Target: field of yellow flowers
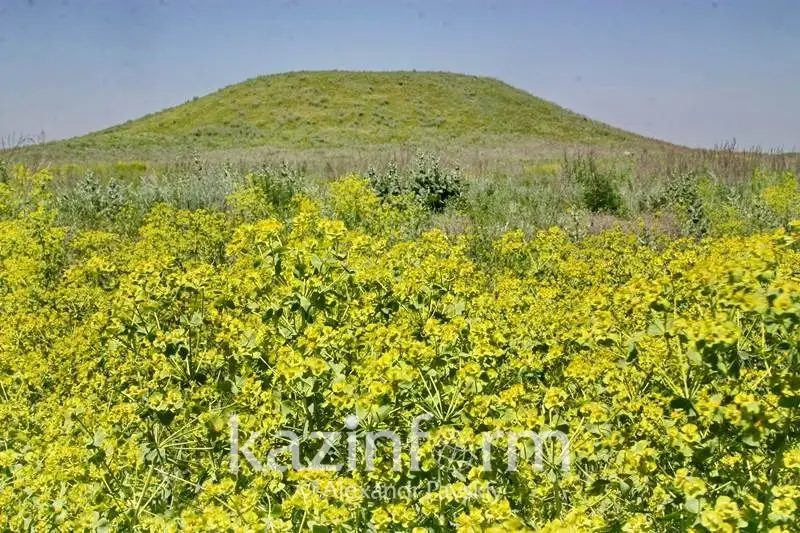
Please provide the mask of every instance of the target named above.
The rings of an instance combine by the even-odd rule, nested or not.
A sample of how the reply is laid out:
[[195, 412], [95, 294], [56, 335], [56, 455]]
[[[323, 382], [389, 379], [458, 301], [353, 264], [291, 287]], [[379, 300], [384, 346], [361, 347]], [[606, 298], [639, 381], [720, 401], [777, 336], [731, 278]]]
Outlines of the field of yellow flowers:
[[[59, 226], [45, 174], [18, 169], [12, 182], [0, 186], [0, 531], [47, 531], [476, 531], [797, 531], [800, 527], [800, 224], [767, 233], [643, 244], [634, 236], [614, 230], [575, 241], [556, 228], [528, 237], [512, 230], [493, 243], [491, 259], [478, 263], [467, 252], [468, 235], [453, 237], [431, 230], [410, 238], [396, 232], [409, 212], [380, 200], [361, 178], [349, 176], [332, 185], [329, 205], [298, 196], [289, 219], [254, 214], [248, 190], [239, 191], [226, 213], [155, 206], [134, 235]], [[406, 431], [420, 413], [430, 413], [419, 470], [395, 469], [382, 447], [374, 469], [257, 471], [241, 457], [238, 470], [231, 469], [231, 416], [237, 416], [239, 436], [262, 435], [249, 449], [260, 459], [282, 444], [272, 436], [287, 428], [302, 437], [304, 459], [315, 455], [320, 443], [310, 432], [343, 432], [347, 416], [357, 415], [360, 431]], [[560, 444], [548, 442], [542, 469], [523, 459], [513, 472], [503, 467], [503, 446], [492, 451], [496, 469], [481, 469], [483, 433], [557, 430], [569, 436], [570, 469], [556, 466]], [[329, 462], [343, 462], [344, 442], [331, 448]]]

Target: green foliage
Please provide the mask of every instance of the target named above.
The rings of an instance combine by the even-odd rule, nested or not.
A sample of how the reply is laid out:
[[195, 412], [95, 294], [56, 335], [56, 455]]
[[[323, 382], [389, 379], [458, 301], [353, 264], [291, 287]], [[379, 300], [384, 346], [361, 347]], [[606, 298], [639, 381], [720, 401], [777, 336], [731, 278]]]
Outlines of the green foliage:
[[673, 207], [680, 216], [688, 232], [694, 236], [748, 234], [786, 225], [800, 214], [800, 192], [796, 175], [791, 172], [772, 173], [757, 169], [751, 179], [744, 182], [726, 183], [712, 174], [685, 173], [670, 181], [661, 202]]
[[55, 166], [49, 169], [55, 179], [68, 182], [78, 182], [84, 179], [86, 175], [90, 173], [98, 178], [102, 180], [115, 180], [121, 182], [137, 182], [148, 172], [148, 164], [142, 161], [118, 161], [114, 163], [95, 163], [88, 165], [80, 165], [72, 163]]
[[715, 180], [710, 176], [699, 179], [697, 188], [699, 197], [703, 206], [703, 211], [708, 221], [709, 233], [715, 235], [743, 235], [751, 233], [757, 230], [752, 217], [748, 216], [746, 198], [742, 193], [742, 191]]
[[367, 170], [367, 178], [371, 186], [381, 198], [385, 199], [395, 196], [401, 196], [410, 192], [410, 190], [407, 177], [401, 174], [395, 161], [391, 159], [383, 170], [379, 170], [372, 166]]
[[546, 168], [544, 173], [535, 174], [522, 179], [510, 176], [494, 175], [472, 180], [468, 189], [458, 203], [457, 208], [440, 217], [438, 225], [450, 234], [468, 234], [471, 254], [481, 262], [491, 264], [492, 243], [502, 235], [512, 229], [518, 229], [532, 235], [536, 230], [559, 225], [562, 217], [573, 201], [574, 191], [562, 188], [559, 175]]
[[606, 213], [616, 215], [624, 214], [625, 208], [623, 200], [619, 190], [619, 182], [620, 176], [615, 172], [599, 168], [596, 158], [591, 154], [586, 155], [578, 155], [572, 158], [565, 156], [564, 171], [568, 180], [579, 184], [582, 190], [582, 197], [583, 205], [593, 213]]
[[460, 198], [466, 187], [459, 168], [443, 169], [439, 157], [422, 152], [417, 155], [412, 176], [410, 180], [410, 190], [425, 206], [433, 211], [441, 211], [448, 205]]
[[[607, 231], [573, 240], [562, 229], [502, 232], [482, 263], [469, 257], [469, 234], [450, 237], [438, 230], [406, 233], [410, 209], [381, 199], [364, 179], [350, 175], [333, 183], [326, 203], [295, 194], [291, 216], [284, 222], [272, 216], [243, 220], [236, 211], [175, 208], [161, 203], [148, 209], [134, 233], [60, 227], [48, 173], [16, 168], [0, 189], [0, 525], [1, 531], [416, 531], [748, 531], [797, 531], [800, 527], [800, 293], [800, 221], [764, 233], [676, 240], [656, 249], [621, 231]], [[311, 431], [342, 432], [346, 416], [359, 416], [357, 470], [257, 472], [239, 454], [240, 470], [230, 470], [230, 417], [236, 414], [240, 440], [263, 464], [268, 452], [286, 444], [276, 432], [289, 429], [301, 435], [301, 460], [305, 465], [320, 448]], [[391, 430], [406, 435], [414, 416], [428, 412], [418, 472], [393, 468], [387, 454], [379, 449], [375, 470], [364, 472], [364, 431]], [[506, 436], [499, 436], [483, 470], [483, 434], [560, 430], [570, 438], [571, 470], [560, 470], [560, 447], [553, 442], [542, 449], [543, 469], [536, 468], [525, 445], [516, 471], [506, 470]], [[340, 441], [325, 462], [345, 464], [347, 446]], [[413, 488], [418, 493], [387, 496], [380, 487]], [[776, 213], [790, 209], [767, 192], [765, 200]], [[788, 178], [769, 178], [770, 187], [792, 190]], [[724, 196], [700, 183], [699, 196]], [[85, 194], [101, 195], [91, 182]]]
[[649, 209], [659, 209], [665, 207], [673, 209], [678, 215], [685, 233], [699, 238], [707, 234], [709, 230], [709, 221], [705, 211], [703, 199], [700, 194], [699, 187], [700, 180], [696, 171], [686, 171], [668, 176], [664, 190], [656, 197], [650, 199]]
[[70, 187], [59, 199], [59, 211], [72, 220], [77, 220], [90, 225], [94, 225], [111, 220], [119, 214], [126, 204], [128, 191], [125, 185], [113, 178], [103, 181], [91, 171], [85, 174], [81, 180], [76, 183], [74, 187]]
[[367, 174], [370, 184], [380, 197], [385, 199], [411, 194], [426, 208], [434, 212], [440, 212], [461, 198], [468, 187], [459, 168], [444, 168], [439, 157], [427, 152], [420, 151], [416, 155], [412, 169], [405, 175], [401, 174], [394, 162], [390, 162], [384, 172], [379, 172], [372, 167]]
[[48, 172], [35, 172], [21, 165], [15, 165], [10, 171], [7, 181], [0, 183], [0, 215], [4, 218], [13, 218], [17, 216], [24, 215], [36, 218], [41, 224], [49, 224], [55, 216], [55, 211], [53, 207], [53, 192], [51, 187], [52, 177]]
[[256, 189], [262, 198], [276, 210], [284, 212], [290, 207], [292, 199], [303, 190], [304, 174], [301, 169], [292, 167], [287, 162], [283, 162], [277, 167], [266, 165], [248, 175], [248, 184]]

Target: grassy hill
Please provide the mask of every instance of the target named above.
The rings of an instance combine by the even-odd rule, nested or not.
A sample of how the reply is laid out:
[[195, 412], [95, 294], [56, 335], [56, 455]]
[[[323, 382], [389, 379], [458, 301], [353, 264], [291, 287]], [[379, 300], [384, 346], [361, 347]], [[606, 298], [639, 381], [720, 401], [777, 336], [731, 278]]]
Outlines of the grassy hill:
[[329, 148], [429, 142], [494, 145], [505, 142], [537, 139], [563, 143], [599, 145], [640, 143], [653, 141], [584, 117], [495, 79], [442, 72], [369, 72], [326, 71], [322, 72], [295, 72], [254, 78], [177, 106], [91, 134], [49, 144], [53, 148], [75, 153], [86, 151], [187, 148], [205, 150], [269, 146], [287, 149]]

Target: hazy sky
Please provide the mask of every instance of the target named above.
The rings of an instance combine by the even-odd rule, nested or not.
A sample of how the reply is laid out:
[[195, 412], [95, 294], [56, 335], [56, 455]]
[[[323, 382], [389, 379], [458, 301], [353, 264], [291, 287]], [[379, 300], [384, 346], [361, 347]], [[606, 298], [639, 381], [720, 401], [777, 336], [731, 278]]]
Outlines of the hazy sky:
[[78, 135], [177, 104], [247, 78], [263, 74], [302, 69], [392, 69], [444, 70], [492, 76], [589, 116], [629, 130], [691, 146], [711, 146], [735, 138], [741, 147], [800, 148], [800, 0], [461, 0], [457, 1], [299, 0], [279, 2], [263, 0], [0, 0], [0, 136], [45, 133], [48, 139]]

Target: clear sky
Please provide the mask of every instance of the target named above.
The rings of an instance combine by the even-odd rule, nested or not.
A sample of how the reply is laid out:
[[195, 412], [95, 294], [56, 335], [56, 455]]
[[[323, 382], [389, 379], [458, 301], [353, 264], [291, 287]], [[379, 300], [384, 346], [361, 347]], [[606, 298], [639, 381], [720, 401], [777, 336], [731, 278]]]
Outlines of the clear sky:
[[800, 0], [457, 0], [398, 1], [386, 0], [0, 0], [0, 135], [32, 135], [44, 131], [49, 140], [78, 135], [168, 107], [250, 77], [282, 71], [328, 69], [391, 70], [401, 69], [442, 70], [493, 76], [583, 114], [629, 130], [691, 146], [710, 146], [735, 139], [740, 147], [800, 149]]

